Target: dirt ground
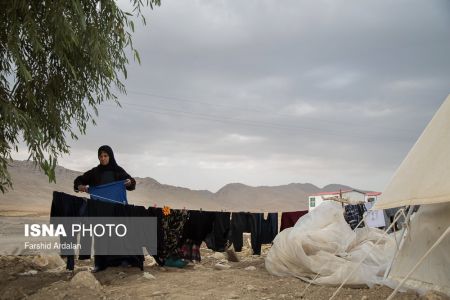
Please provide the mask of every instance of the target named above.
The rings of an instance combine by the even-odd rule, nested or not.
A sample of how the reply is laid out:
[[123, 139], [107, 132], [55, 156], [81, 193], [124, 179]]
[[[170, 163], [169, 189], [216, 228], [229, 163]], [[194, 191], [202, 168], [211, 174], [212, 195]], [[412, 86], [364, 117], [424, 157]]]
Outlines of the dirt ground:
[[[75, 271], [71, 272], [65, 270], [65, 264], [57, 257], [54, 262], [48, 263], [40, 257], [20, 256], [0, 256], [0, 299], [142, 299], [328, 299], [337, 288], [331, 287], [311, 286], [305, 291], [307, 284], [299, 279], [287, 277], [277, 277], [269, 274], [264, 267], [264, 258], [268, 251], [269, 246], [263, 248], [262, 256], [252, 256], [247, 246], [239, 255], [240, 262], [227, 262], [224, 255], [220, 253], [215, 253], [205, 248], [201, 248], [202, 258], [201, 263], [191, 264], [182, 269], [162, 267], [157, 266], [151, 257], [146, 257], [144, 272], [136, 268], [109, 268], [104, 271], [93, 274], [89, 272], [93, 261], [77, 261]], [[343, 288], [336, 299], [384, 299], [388, 297], [392, 290], [387, 287], [377, 286], [371, 289], [365, 288], [359, 289]], [[397, 299], [418, 299], [423, 298], [412, 292], [398, 294]], [[230, 266], [228, 269], [218, 269], [215, 265], [221, 262]], [[436, 294], [425, 299], [445, 299]]]
[[[134, 268], [115, 267], [95, 274], [91, 273], [93, 261], [77, 261], [74, 272], [65, 270], [65, 262], [58, 256], [0, 256], [0, 299], [140, 299], [297, 299], [328, 299], [335, 291], [337, 287], [314, 286], [292, 277], [278, 277], [268, 273], [263, 264], [271, 245], [263, 245], [261, 257], [251, 255], [250, 236], [245, 233], [243, 252], [237, 253], [240, 262], [228, 262], [224, 253], [216, 253], [202, 246], [201, 250], [202, 262], [189, 265], [182, 269], [163, 267], [159, 267], [150, 255], [146, 257], [144, 271]], [[392, 291], [389, 287], [377, 286], [370, 288], [343, 288], [335, 299], [386, 299]], [[418, 299], [439, 300], [450, 299], [440, 294], [431, 293], [421, 297], [414, 292], [399, 293], [395, 299]], [[17, 216], [33, 218], [43, 218], [38, 214], [24, 214], [23, 212], [10, 211], [0, 213], [0, 216]], [[0, 234], [2, 241], [11, 234], [11, 221], [2, 223]], [[217, 264], [223, 267], [218, 268]]]

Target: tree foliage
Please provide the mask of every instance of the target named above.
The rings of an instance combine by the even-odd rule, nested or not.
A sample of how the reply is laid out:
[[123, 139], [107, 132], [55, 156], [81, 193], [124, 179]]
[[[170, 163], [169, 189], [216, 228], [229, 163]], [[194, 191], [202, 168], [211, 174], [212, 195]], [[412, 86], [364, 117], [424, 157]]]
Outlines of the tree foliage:
[[141, 7], [159, 5], [161, 0], [131, 0], [132, 12], [127, 12], [119, 8], [115, 0], [59, 0], [49, 1], [10, 0], [1, 2], [0, 9], [0, 189], [3, 193], [13, 185], [6, 166], [11, 159], [12, 151], [18, 151], [18, 146], [22, 139], [29, 149], [29, 158], [37, 163], [51, 181], [55, 181], [55, 168], [59, 156], [69, 152], [68, 139], [77, 139], [77, 134], [85, 134], [87, 125], [92, 122], [94, 125], [98, 105], [106, 101], [113, 101], [119, 104], [113, 90], [115, 86], [119, 92], [125, 92], [125, 87], [121, 80], [127, 76], [126, 66], [128, 62], [126, 52], [129, 48], [135, 59], [139, 60], [139, 56], [132, 43], [132, 34], [134, 30], [133, 18], [140, 18], [145, 24], [145, 19], [141, 12]]

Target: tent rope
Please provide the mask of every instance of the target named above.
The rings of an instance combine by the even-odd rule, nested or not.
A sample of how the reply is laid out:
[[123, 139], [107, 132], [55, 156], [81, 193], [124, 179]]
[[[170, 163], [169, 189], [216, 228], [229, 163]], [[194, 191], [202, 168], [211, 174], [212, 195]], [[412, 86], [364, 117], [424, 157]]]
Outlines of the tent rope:
[[[362, 263], [369, 255], [371, 253], [366, 253], [366, 254], [355, 267], [356, 268], [353, 268], [352, 272], [349, 273], [345, 279], [338, 288], [329, 299], [330, 300], [334, 299], [335, 297], [339, 292], [345, 284], [359, 267]], [[385, 231], [385, 232], [389, 231], [398, 220], [399, 219], [401, 214], [398, 214], [397, 218], [395, 218], [391, 224]], [[381, 236], [376, 242], [374, 245], [375, 247], [381, 240]]]
[[[326, 265], [322, 265], [322, 266], [319, 270], [315, 275], [313, 279], [308, 281], [308, 285], [305, 287], [300, 296], [301, 297], [303, 297], [308, 289], [314, 282], [321, 273], [325, 266]], [[353, 231], [357, 228], [364, 222], [366, 227], [367, 227], [367, 225], [365, 221], [368, 214], [365, 212], [362, 219], [353, 230]], [[395, 223], [397, 219], [399, 219], [400, 218], [396, 215], [400, 212], [404, 214], [404, 209], [402, 208], [394, 215], [394, 219], [393, 223]], [[391, 228], [387, 228], [384, 232], [386, 234], [390, 229]], [[337, 250], [332, 254], [335, 255], [336, 255], [338, 251]]]

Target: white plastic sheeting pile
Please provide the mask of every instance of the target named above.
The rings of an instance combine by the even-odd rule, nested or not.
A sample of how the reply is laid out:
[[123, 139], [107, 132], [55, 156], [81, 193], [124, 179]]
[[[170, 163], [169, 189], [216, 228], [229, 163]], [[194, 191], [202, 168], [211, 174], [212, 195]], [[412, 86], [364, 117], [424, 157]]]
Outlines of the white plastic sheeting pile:
[[[381, 230], [370, 228], [360, 228], [353, 231], [346, 222], [343, 215], [343, 209], [340, 204], [333, 201], [326, 201], [310, 212], [299, 219], [294, 227], [283, 230], [277, 235], [265, 261], [266, 269], [272, 274], [280, 276], [293, 276], [309, 282], [319, 273], [313, 283], [324, 285], [339, 285], [353, 272], [346, 285], [355, 286], [366, 285], [370, 287], [374, 284], [381, 282], [385, 270], [392, 258], [396, 247], [394, 239], [384, 234]], [[357, 266], [362, 261], [361, 265]]]

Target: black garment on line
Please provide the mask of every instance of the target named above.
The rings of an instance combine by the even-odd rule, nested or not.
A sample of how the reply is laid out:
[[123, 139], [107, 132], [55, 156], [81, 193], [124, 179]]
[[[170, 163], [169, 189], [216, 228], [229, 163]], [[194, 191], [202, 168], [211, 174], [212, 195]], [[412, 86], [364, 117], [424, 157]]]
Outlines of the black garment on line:
[[[80, 260], [84, 260], [89, 259], [91, 258], [92, 238], [89, 236], [80, 235], [80, 243], [81, 247], [78, 258]], [[83, 217], [88, 217], [88, 207], [87, 209], [88, 204], [88, 200], [84, 200], [80, 209], [80, 216]], [[82, 222], [83, 226], [84, 222]]]
[[[82, 198], [70, 195], [65, 193], [54, 191], [53, 196], [51, 207], [50, 218], [50, 223], [56, 225], [52, 218], [53, 217], [79, 217], [86, 214], [86, 201]], [[90, 239], [86, 239], [81, 237], [80, 242], [82, 249], [86, 249], [83, 254], [90, 257], [90, 252], [91, 246]], [[73, 249], [65, 251], [71, 252], [71, 254], [65, 255], [67, 258], [66, 267], [69, 271], [74, 269], [74, 255], [75, 253]], [[76, 244], [77, 237], [67, 236], [69, 237], [60, 236], [60, 243], [72, 243]], [[71, 232], [71, 224], [65, 223], [67, 224], [63, 224], [66, 232]]]
[[189, 210], [189, 217], [184, 226], [182, 239], [180, 241], [182, 245], [187, 239], [192, 240], [195, 245], [200, 246], [210, 232], [212, 232], [213, 224], [215, 216], [215, 213], [213, 212], [194, 210]]
[[262, 213], [247, 213], [241, 212], [239, 213], [232, 213], [231, 222], [231, 241], [233, 244], [235, 251], [239, 252], [242, 251], [243, 241], [243, 232], [251, 232], [251, 243], [254, 255], [260, 255], [261, 251], [261, 241], [260, 237], [261, 227]]
[[[133, 217], [152, 217], [156, 218], [156, 227], [157, 225], [157, 216], [151, 215], [149, 210], [147, 210], [144, 206], [134, 205], [125, 205], [126, 216]], [[157, 252], [157, 245], [154, 245], [150, 242], [153, 242], [153, 236], [149, 236], [148, 231], [150, 228], [148, 230], [144, 229], [140, 230], [139, 235], [140, 247], [145, 247], [147, 250], [149, 254], [153, 252]], [[157, 239], [158, 237], [158, 232], [156, 232], [157, 234]], [[158, 230], [157, 227], [156, 230]]]
[[212, 232], [204, 239], [206, 243], [208, 248], [218, 252], [224, 252], [227, 245], [227, 243], [230, 238], [230, 219], [231, 213], [227, 212], [216, 212], [212, 228]]
[[[133, 205], [126, 205], [94, 200], [90, 200], [88, 203], [88, 215], [91, 217], [116, 217], [139, 216], [134, 213], [138, 214], [143, 209], [135, 209]], [[143, 271], [144, 254], [140, 255], [94, 255], [94, 265], [101, 270], [103, 270], [111, 266], [119, 266], [125, 261], [130, 265], [134, 267], [138, 267]], [[108, 237], [96, 237], [94, 240], [94, 251], [97, 252], [108, 248]]]
[[162, 208], [153, 207], [149, 207], [147, 210], [148, 215], [157, 218], [156, 222], [157, 228], [157, 254], [152, 256], [155, 260], [160, 266], [164, 265], [163, 249], [164, 245], [164, 234], [162, 226], [162, 221], [163, 215]]
[[349, 204], [344, 207], [344, 217], [346, 221], [350, 226], [352, 230], [356, 228], [356, 226], [361, 227], [359, 228], [364, 227], [364, 223], [360, 221], [363, 219], [363, 215], [366, 210], [366, 208], [364, 204], [357, 204], [353, 205]]
[[262, 218], [261, 223], [261, 231], [260, 235], [261, 243], [264, 244], [268, 244], [272, 243], [274, 239], [278, 232], [278, 213], [269, 213], [267, 219]]

